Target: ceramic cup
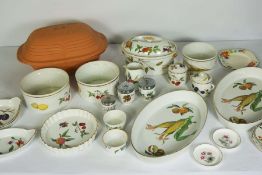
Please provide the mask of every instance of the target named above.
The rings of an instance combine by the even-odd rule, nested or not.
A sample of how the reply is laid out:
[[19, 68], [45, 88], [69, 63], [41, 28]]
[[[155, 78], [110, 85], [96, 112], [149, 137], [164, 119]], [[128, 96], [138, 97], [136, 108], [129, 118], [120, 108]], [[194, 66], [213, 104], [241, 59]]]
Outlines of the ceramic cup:
[[202, 71], [211, 70], [214, 66], [216, 63], [217, 52], [215, 48], [211, 45], [207, 43], [201, 42], [192, 42], [183, 47], [182, 52], [184, 59], [185, 64], [187, 65], [190, 71]]
[[106, 112], [104, 115], [103, 120], [105, 124], [108, 129], [123, 129], [126, 123], [126, 113], [120, 110], [113, 110]]
[[117, 88], [119, 100], [124, 104], [130, 104], [134, 101], [135, 97], [135, 85], [132, 83], [126, 81], [122, 83], [117, 87], [119, 88]]
[[128, 138], [128, 136], [126, 132], [122, 130], [118, 129], [114, 129], [107, 131], [103, 136], [103, 142], [107, 150], [111, 153], [112, 153], [116, 154], [121, 152], [126, 149]]
[[156, 87], [155, 87], [156, 85], [155, 80], [151, 78], [143, 77], [145, 78], [140, 79], [138, 83], [139, 89], [140, 94], [144, 97], [145, 100], [149, 100], [155, 96], [156, 91]]
[[111, 62], [107, 61], [93, 61], [85, 64], [79, 67], [76, 72], [75, 75], [77, 82], [79, 90], [80, 96], [84, 99], [90, 101], [94, 101], [101, 100], [101, 98], [107, 94], [116, 95], [115, 90], [116, 85], [118, 84], [119, 78], [119, 69], [117, 65]]
[[39, 113], [46, 113], [53, 112], [66, 106], [70, 100], [71, 94], [70, 92], [69, 77], [67, 73], [64, 70], [56, 68], [45, 68], [34, 71], [23, 78], [20, 84], [21, 90], [25, 100], [27, 107], [32, 110]]
[[168, 68], [168, 74], [169, 82], [176, 87], [180, 87], [185, 85], [187, 81], [187, 68], [184, 64], [180, 63], [174, 63], [176, 64], [171, 64]]
[[193, 90], [203, 97], [206, 97], [215, 87], [215, 86], [212, 82], [212, 78], [209, 74], [202, 72], [201, 73], [193, 74], [191, 78], [192, 82], [192, 86]]

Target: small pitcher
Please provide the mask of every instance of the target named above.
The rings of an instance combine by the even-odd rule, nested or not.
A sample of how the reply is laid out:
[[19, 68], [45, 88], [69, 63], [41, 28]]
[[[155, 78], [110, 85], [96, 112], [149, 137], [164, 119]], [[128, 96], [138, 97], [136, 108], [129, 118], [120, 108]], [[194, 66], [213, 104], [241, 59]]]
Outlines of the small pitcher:
[[191, 79], [192, 81], [192, 86], [193, 90], [203, 97], [206, 97], [215, 87], [215, 86], [212, 82], [212, 78], [209, 74], [202, 72], [201, 73], [197, 73], [192, 75]]
[[188, 68], [183, 64], [181, 63], [174, 63], [176, 64], [171, 64], [168, 68], [168, 74], [169, 82], [176, 87], [184, 86], [186, 84], [187, 80], [187, 72]]
[[125, 73], [126, 79], [128, 82], [137, 83], [145, 74], [145, 72], [142, 65], [140, 63], [136, 62], [132, 62], [124, 66], [125, 70]]

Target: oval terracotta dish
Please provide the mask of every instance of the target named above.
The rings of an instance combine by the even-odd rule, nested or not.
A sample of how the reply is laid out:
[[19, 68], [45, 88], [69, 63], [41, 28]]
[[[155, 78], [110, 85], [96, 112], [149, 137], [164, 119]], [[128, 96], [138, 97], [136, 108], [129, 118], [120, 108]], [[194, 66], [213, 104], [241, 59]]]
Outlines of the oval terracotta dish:
[[47, 67], [54, 67], [61, 68], [67, 70], [71, 70], [75, 69], [84, 63], [90, 61], [99, 59], [100, 54], [104, 52], [107, 46], [107, 40], [104, 35], [96, 31], [86, 24], [82, 23], [70, 23], [68, 24], [64, 24], [56, 25], [40, 28], [32, 32], [25, 43], [19, 47], [17, 54], [18, 59], [22, 62], [31, 66], [36, 69]]

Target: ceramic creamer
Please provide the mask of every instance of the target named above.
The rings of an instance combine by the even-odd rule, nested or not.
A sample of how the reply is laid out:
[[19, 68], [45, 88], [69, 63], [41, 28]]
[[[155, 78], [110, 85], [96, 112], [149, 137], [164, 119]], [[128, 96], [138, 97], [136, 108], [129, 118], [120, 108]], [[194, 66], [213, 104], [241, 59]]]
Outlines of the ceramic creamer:
[[212, 77], [208, 74], [203, 72], [199, 73], [197, 73], [192, 75], [191, 78], [192, 82], [192, 86], [193, 90], [199, 94], [203, 97], [206, 97], [215, 87], [215, 86], [212, 81]]

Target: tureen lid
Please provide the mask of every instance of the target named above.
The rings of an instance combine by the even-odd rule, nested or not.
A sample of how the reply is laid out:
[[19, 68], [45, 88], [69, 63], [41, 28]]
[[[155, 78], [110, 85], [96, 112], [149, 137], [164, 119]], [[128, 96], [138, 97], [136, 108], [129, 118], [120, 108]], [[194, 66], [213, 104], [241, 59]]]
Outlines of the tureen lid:
[[118, 92], [122, 94], [128, 94], [134, 91], [135, 89], [135, 88], [134, 84], [126, 81], [122, 83], [118, 86]]
[[170, 41], [161, 37], [152, 35], [139, 35], [141, 36], [136, 36], [132, 38], [127, 41], [122, 43], [122, 51], [127, 53], [130, 54], [142, 57], [156, 57], [163, 56], [176, 53], [176, 46], [174, 42], [172, 41]]
[[187, 71], [188, 69], [184, 64], [180, 63], [174, 63], [176, 64], [171, 64], [168, 69], [170, 72], [179, 73], [183, 73]]
[[114, 105], [116, 101], [116, 98], [112, 95], [108, 94], [104, 96], [101, 98], [101, 101], [102, 105], [109, 106]]
[[148, 90], [153, 89], [155, 86], [155, 80], [151, 78], [141, 78], [138, 83], [138, 84], [141, 89]]
[[192, 80], [193, 81], [197, 83], [202, 84], [210, 83], [212, 81], [212, 77], [208, 74], [203, 72], [199, 73], [194, 74], [191, 78]]

